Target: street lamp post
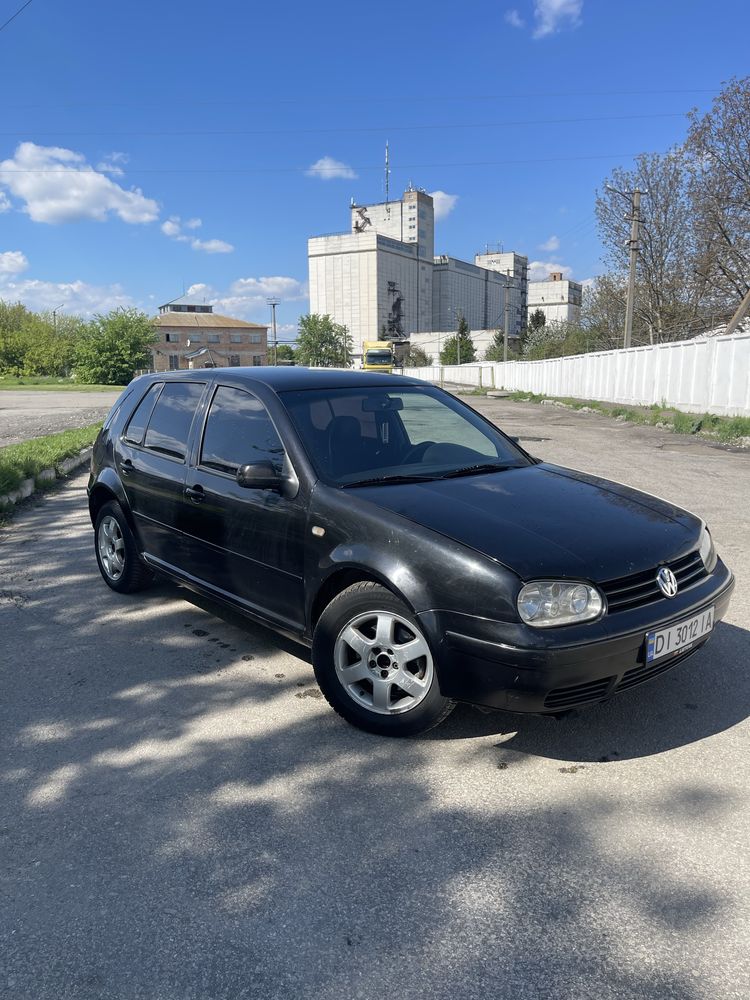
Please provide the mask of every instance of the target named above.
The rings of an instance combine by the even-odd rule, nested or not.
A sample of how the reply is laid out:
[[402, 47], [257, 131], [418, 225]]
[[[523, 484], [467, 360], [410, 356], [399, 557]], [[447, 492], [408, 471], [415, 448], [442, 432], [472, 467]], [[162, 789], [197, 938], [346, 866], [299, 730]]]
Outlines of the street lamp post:
[[278, 298], [268, 298], [267, 303], [271, 306], [272, 314], [273, 344], [273, 364], [275, 367], [278, 363], [277, 350], [277, 338], [276, 315], [276, 307], [280, 301]]

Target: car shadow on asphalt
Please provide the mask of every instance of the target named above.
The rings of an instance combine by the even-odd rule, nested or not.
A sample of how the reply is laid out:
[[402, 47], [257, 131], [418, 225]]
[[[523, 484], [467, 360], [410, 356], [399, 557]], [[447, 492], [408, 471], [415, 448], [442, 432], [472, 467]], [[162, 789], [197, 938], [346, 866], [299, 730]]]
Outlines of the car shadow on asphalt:
[[423, 738], [437, 740], [462, 740], [493, 735], [504, 736], [502, 747], [519, 753], [560, 760], [603, 763], [649, 756], [692, 744], [732, 728], [750, 715], [750, 631], [722, 621], [709, 642], [693, 656], [661, 675], [604, 703], [573, 711], [561, 717], [524, 715], [459, 706], [444, 724]]
[[[33, 510], [5, 541], [12, 549], [0, 594], [0, 624], [13, 639], [0, 648], [0, 876], [2, 883], [0, 995], [41, 1000], [159, 997], [185, 1000], [381, 998], [575, 997], [703, 1000], [711, 991], [717, 928], [739, 926], [742, 903], [712, 865], [685, 869], [667, 837], [699, 816], [701, 840], [727, 845], [736, 808], [731, 792], [696, 774], [613, 794], [607, 785], [569, 793], [557, 767], [538, 768], [546, 788], [541, 792], [458, 743], [378, 739], [345, 725], [315, 696], [311, 671], [281, 655], [284, 639], [212, 605], [210, 610], [167, 583], [130, 597], [111, 593], [98, 578], [80, 495], [72, 489]], [[747, 658], [746, 632], [725, 626], [715, 636], [713, 661], [706, 651], [654, 684], [574, 720], [568, 745], [560, 742], [566, 723], [481, 714], [462, 707], [432, 738], [445, 741], [502, 733], [506, 757], [575, 755], [577, 742], [594, 753], [617, 735], [616, 750], [648, 746], [647, 731], [675, 715], [678, 704], [706, 697], [715, 717], [703, 737], [730, 724], [732, 689]], [[703, 738], [693, 710], [677, 728], [683, 742]], [[698, 668], [731, 661], [720, 684]], [[734, 695], [736, 709], [746, 702], [745, 686]], [[670, 850], [649, 849], [649, 837]]]

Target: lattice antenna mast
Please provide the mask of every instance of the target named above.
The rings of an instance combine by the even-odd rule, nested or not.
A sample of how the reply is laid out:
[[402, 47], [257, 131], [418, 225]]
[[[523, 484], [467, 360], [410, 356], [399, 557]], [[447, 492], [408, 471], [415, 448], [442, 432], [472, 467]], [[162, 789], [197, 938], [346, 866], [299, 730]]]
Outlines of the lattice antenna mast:
[[386, 140], [385, 151], [385, 200], [386, 204], [389, 203], [389, 180], [390, 176], [389, 155], [389, 144]]

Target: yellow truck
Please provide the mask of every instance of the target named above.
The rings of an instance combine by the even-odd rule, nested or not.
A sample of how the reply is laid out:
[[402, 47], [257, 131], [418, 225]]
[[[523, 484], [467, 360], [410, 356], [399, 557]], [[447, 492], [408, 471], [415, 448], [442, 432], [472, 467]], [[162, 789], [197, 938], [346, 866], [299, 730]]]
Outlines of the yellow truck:
[[363, 349], [362, 370], [375, 371], [392, 372], [394, 367], [395, 361], [394, 346], [391, 341], [363, 341]]

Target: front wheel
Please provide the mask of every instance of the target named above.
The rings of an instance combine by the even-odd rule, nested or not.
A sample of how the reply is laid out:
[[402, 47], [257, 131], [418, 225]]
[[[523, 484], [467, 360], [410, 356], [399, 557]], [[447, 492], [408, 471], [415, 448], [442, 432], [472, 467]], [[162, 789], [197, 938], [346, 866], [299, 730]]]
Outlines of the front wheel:
[[419, 623], [404, 604], [384, 587], [371, 582], [363, 582], [349, 587], [335, 598], [324, 611], [316, 627], [313, 643], [313, 664], [317, 681], [331, 707], [348, 722], [367, 731], [382, 735], [412, 736], [426, 731], [443, 721], [455, 705], [440, 692], [431, 649]]

